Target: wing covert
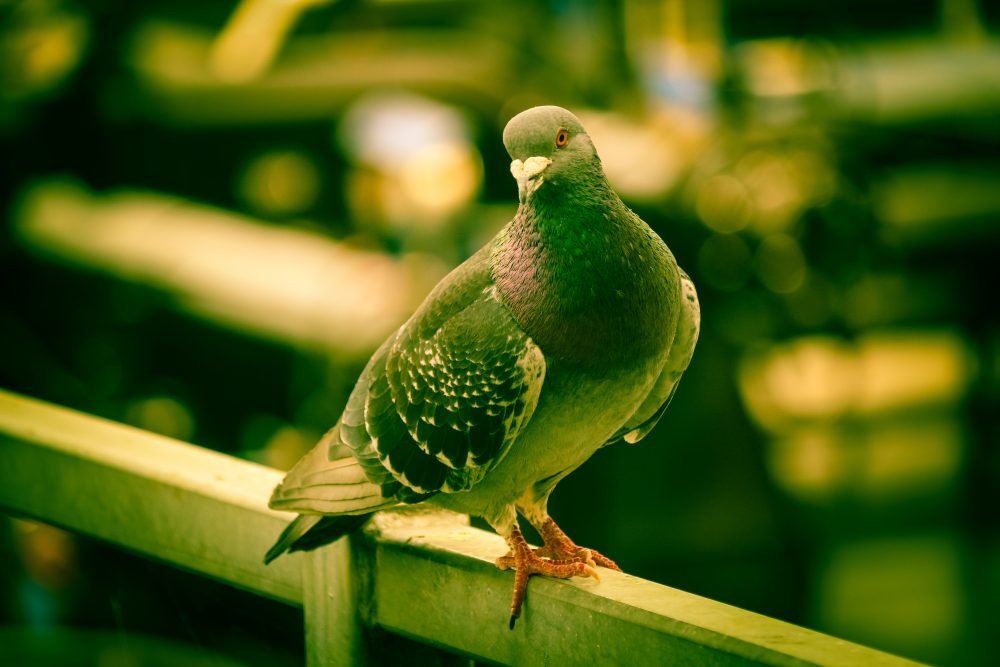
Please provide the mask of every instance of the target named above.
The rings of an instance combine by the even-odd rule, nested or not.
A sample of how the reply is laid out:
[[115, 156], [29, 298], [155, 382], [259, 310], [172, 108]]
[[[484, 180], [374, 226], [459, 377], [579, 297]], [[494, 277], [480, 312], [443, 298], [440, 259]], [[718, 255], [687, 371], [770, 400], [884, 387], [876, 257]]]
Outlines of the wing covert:
[[[535, 406], [544, 376], [545, 364], [541, 352], [495, 296], [491, 288], [486, 288], [473, 302], [431, 332], [432, 327], [418, 327], [408, 336], [401, 336], [388, 359], [386, 375], [398, 416], [413, 444], [438, 464], [433, 484], [445, 491], [457, 491], [471, 487], [500, 459]], [[400, 476], [406, 473], [405, 467], [400, 469], [389, 453], [387, 466]]]
[[680, 282], [681, 302], [674, 338], [666, 361], [660, 374], [646, 398], [632, 416], [604, 445], [607, 446], [623, 439], [629, 443], [637, 442], [646, 436], [658, 422], [666, 410], [675, 392], [682, 375], [690, 363], [700, 332], [700, 306], [694, 284], [686, 273], [678, 268]]
[[546, 365], [539, 349], [487, 287], [470, 303], [438, 326], [433, 321], [417, 326], [400, 336], [388, 357], [385, 376], [398, 421], [408, 438], [393, 434], [392, 440], [381, 437], [375, 447], [380, 459], [398, 481], [416, 490], [453, 492], [471, 488], [500, 460], [537, 404]]
[[477, 253], [434, 291], [411, 319], [376, 352], [352, 393], [342, 417], [341, 440], [351, 449], [371, 482], [382, 485], [382, 495], [393, 495], [403, 502], [416, 502], [439, 492], [458, 492], [472, 487], [501, 460], [535, 409], [545, 374], [544, 355], [497, 297], [489, 276], [486, 252]]

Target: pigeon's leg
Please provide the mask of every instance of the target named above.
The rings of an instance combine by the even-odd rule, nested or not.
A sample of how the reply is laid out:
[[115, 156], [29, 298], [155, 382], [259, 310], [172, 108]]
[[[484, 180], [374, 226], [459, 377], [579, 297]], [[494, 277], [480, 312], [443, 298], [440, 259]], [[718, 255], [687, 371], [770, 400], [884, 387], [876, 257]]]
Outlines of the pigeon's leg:
[[537, 555], [537, 550], [532, 550], [525, 540], [519, 528], [515, 525], [506, 538], [510, 551], [507, 555], [496, 559], [496, 566], [502, 570], [515, 568], [515, 582], [511, 606], [510, 627], [512, 630], [520, 614], [525, 597], [529, 575], [538, 574], [560, 578], [569, 578], [573, 576], [590, 576], [599, 580], [599, 576], [592, 566], [582, 561], [552, 561]]
[[577, 546], [556, 524], [547, 511], [548, 498], [560, 479], [572, 469], [561, 474], [544, 480], [527, 491], [516, 505], [517, 509], [539, 533], [544, 542], [544, 546], [535, 550], [535, 555], [557, 562], [575, 562], [588, 564], [592, 567], [599, 566], [621, 572], [620, 568], [612, 560], [593, 550]]
[[557, 562], [573, 562], [586, 563], [592, 567], [599, 566], [621, 572], [620, 568], [613, 561], [594, 550], [577, 546], [557, 525], [547, 512], [548, 495], [554, 486], [553, 484], [534, 497], [526, 495], [518, 505], [518, 509], [539, 533], [544, 542], [544, 546], [535, 550], [535, 555]]
[[546, 515], [544, 519], [536, 524], [533, 520], [532, 525], [537, 529], [544, 542], [544, 546], [534, 551], [536, 555], [552, 559], [556, 561], [583, 562], [593, 566], [599, 566], [621, 572], [620, 568], [613, 561], [594, 550], [578, 546], [557, 526], [552, 518]]

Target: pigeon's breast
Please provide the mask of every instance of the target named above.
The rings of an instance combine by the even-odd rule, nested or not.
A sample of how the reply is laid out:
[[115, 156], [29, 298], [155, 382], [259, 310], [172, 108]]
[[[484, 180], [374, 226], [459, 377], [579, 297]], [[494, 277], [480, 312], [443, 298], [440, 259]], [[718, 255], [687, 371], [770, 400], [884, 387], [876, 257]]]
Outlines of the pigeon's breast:
[[606, 227], [568, 239], [547, 240], [541, 231], [528, 229], [510, 239], [494, 254], [493, 271], [500, 297], [523, 328], [541, 348], [548, 359], [583, 365], [620, 365], [661, 357], [669, 348], [676, 321], [680, 300], [678, 268], [670, 252], [659, 238], [640, 221], [638, 225]]

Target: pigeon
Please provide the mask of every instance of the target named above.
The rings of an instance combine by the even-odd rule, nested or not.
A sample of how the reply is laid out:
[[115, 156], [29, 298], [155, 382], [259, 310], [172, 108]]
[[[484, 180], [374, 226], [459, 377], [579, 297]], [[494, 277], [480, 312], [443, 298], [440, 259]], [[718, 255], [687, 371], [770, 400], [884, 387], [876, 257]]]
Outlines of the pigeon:
[[[621, 200], [607, 180], [593, 142], [575, 115], [559, 106], [538, 106], [517, 114], [502, 133], [520, 198], [516, 214], [495, 238], [442, 279], [413, 314], [375, 352], [363, 370], [336, 425], [288, 473], [270, 497], [270, 508], [298, 513], [265, 557], [267, 563], [285, 552], [317, 548], [359, 528], [374, 512], [417, 502], [484, 518], [504, 539], [510, 551], [495, 561], [500, 570], [515, 570], [509, 627], [521, 616], [529, 575], [598, 577], [597, 566], [621, 571], [612, 560], [569, 539], [547, 513], [548, 498], [558, 483], [604, 445], [637, 442], [648, 434], [664, 413], [692, 356], [699, 335], [700, 309], [694, 285], [660, 237]], [[545, 545], [531, 548], [520, 530], [519, 515], [537, 529]]]

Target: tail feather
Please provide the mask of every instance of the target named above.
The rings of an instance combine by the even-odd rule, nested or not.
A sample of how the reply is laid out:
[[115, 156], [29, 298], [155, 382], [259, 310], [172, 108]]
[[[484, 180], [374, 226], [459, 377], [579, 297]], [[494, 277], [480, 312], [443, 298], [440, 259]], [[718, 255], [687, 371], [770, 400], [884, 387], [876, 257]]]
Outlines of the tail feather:
[[287, 551], [289, 552], [311, 550], [331, 543], [359, 528], [371, 517], [370, 513], [357, 515], [327, 516], [311, 514], [307, 515], [300, 515], [285, 528], [274, 545], [269, 549], [264, 558], [264, 564], [268, 564]]
[[265, 566], [291, 548], [293, 544], [319, 522], [322, 517], [321, 515], [300, 515], [287, 525], [279, 537], [275, 544], [269, 549], [264, 558]]
[[371, 482], [349, 448], [340, 441], [339, 424], [326, 434], [316, 446], [298, 462], [274, 491], [269, 503], [270, 508], [286, 511], [295, 511], [310, 514], [361, 514], [397, 504], [397, 499], [383, 496], [381, 486]]
[[349, 448], [340, 441], [339, 424], [326, 434], [314, 448], [296, 464], [274, 491], [269, 503], [270, 508], [302, 513], [288, 525], [265, 556], [265, 565], [287, 551], [308, 550], [333, 542], [358, 528], [377, 510], [398, 504], [398, 499], [382, 496], [382, 487], [371, 482]]

